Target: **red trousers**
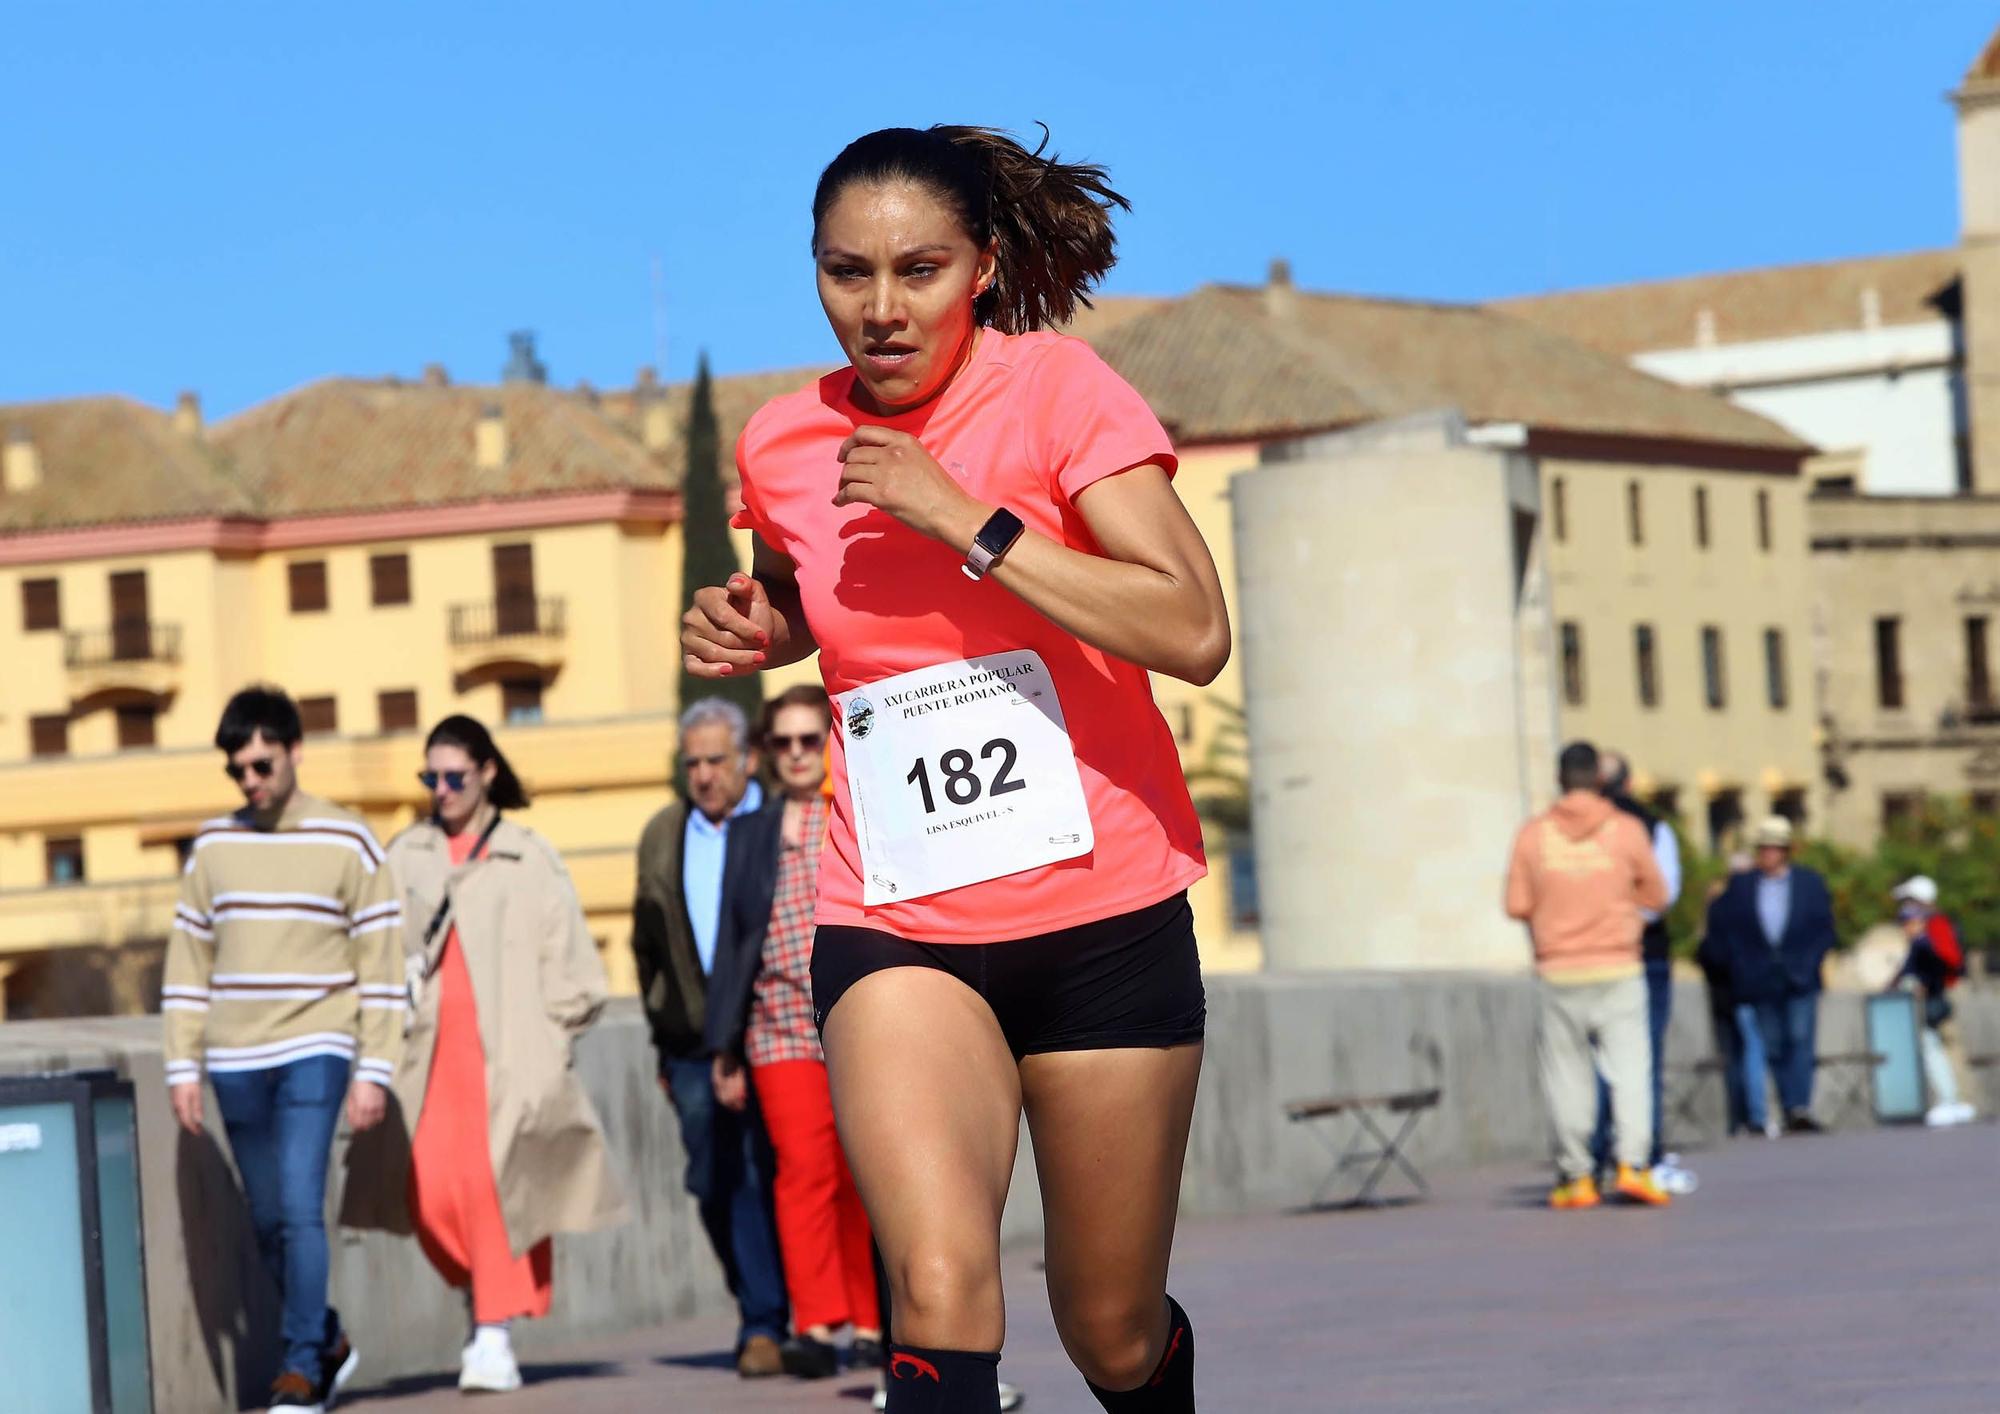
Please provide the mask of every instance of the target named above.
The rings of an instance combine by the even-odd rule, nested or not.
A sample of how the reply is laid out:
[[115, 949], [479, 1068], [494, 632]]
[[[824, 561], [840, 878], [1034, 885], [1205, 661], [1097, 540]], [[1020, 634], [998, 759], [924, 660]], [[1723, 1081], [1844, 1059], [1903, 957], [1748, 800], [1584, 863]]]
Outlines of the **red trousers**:
[[546, 1238], [518, 1257], [510, 1247], [491, 1161], [485, 1060], [470, 977], [455, 928], [448, 937], [434, 984], [439, 985], [438, 1032], [431, 1070], [413, 1144], [408, 1197], [419, 1245], [450, 1287], [471, 1287], [474, 1320], [480, 1324], [547, 1315], [552, 1303], [552, 1247]]
[[817, 1061], [786, 1061], [751, 1068], [751, 1076], [777, 1158], [774, 1197], [782, 1260], [795, 1329], [848, 1324], [875, 1331], [881, 1328], [868, 1221], [837, 1137], [826, 1066]]

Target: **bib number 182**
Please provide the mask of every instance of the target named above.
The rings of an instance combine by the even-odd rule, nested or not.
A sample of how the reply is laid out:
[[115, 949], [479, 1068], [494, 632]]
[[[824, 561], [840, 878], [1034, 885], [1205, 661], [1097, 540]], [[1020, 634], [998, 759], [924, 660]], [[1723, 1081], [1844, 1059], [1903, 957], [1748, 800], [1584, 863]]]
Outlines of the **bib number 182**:
[[[988, 785], [976, 772], [973, 754], [966, 749], [954, 748], [941, 753], [937, 763], [945, 796], [952, 804], [963, 807], [975, 803], [983, 794], [994, 797], [1025, 789], [1028, 783], [1011, 775], [1016, 765], [1018, 752], [1014, 742], [1005, 738], [996, 738], [987, 742], [979, 751], [980, 762], [999, 757], [999, 768]], [[937, 808], [928, 761], [919, 757], [905, 780], [917, 787], [921, 793], [926, 814], [934, 814]]]

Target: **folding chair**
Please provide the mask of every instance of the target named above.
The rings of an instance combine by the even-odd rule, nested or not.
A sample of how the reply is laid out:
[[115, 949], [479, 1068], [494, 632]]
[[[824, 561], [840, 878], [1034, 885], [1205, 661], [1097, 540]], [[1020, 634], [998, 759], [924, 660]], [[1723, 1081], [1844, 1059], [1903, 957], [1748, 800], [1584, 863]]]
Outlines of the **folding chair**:
[[[1333, 1158], [1333, 1164], [1308, 1206], [1314, 1209], [1330, 1206], [1354, 1207], [1380, 1204], [1375, 1191], [1392, 1165], [1401, 1170], [1420, 1195], [1428, 1196], [1428, 1184], [1401, 1151], [1421, 1117], [1441, 1101], [1442, 1089], [1432, 1089], [1371, 1096], [1338, 1096], [1292, 1102], [1284, 1108], [1289, 1121], [1313, 1123], [1311, 1132]], [[1349, 1168], [1371, 1166], [1357, 1193], [1340, 1205], [1327, 1204], [1326, 1199]], [[1329, 1119], [1349, 1113], [1357, 1120], [1344, 1146], [1338, 1147], [1325, 1128], [1313, 1122]], [[1392, 1136], [1375, 1117], [1378, 1111], [1385, 1117], [1401, 1115], [1401, 1122]]]

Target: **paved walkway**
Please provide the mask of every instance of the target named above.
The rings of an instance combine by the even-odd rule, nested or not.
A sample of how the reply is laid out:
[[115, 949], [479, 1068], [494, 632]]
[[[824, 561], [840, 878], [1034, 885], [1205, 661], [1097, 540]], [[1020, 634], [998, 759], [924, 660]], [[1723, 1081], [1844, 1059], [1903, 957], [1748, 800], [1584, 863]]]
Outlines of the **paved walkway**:
[[[1539, 1176], [1527, 1168], [1448, 1177], [1430, 1203], [1375, 1212], [1297, 1215], [1184, 1225], [1176, 1255], [1174, 1289], [1197, 1320], [1199, 1381], [1204, 1411], [1535, 1411], [1947, 1411], [1988, 1414], [2000, 1405], [2000, 1132], [1986, 1124], [1956, 1131], [1874, 1131], [1779, 1141], [1744, 1141], [1694, 1158], [1703, 1188], [1667, 1212], [1612, 1210], [1556, 1215], [1542, 1209]], [[521, 1414], [646, 1410], [693, 1414], [866, 1410], [867, 1380], [741, 1383], [726, 1366], [727, 1324], [692, 1322], [563, 1353], [560, 1363], [530, 1364], [531, 1388], [490, 1408]], [[1096, 1408], [1060, 1354], [1032, 1253], [1009, 1258], [1010, 1338], [1002, 1375], [1027, 1388], [1031, 1414], [1095, 1414]], [[351, 1398], [356, 1414], [407, 1414], [464, 1407], [447, 1382], [433, 1381]]]

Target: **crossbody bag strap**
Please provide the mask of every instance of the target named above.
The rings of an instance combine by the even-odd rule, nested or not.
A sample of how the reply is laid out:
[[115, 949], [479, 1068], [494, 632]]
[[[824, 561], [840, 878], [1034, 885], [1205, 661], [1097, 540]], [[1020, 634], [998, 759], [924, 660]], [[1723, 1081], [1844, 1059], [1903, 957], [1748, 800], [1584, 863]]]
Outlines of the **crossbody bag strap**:
[[[427, 927], [422, 940], [421, 951], [425, 961], [425, 980], [433, 975], [438, 964], [431, 954], [432, 945], [448, 917], [452, 901], [448, 885]], [[482, 833], [465, 863], [467, 867], [481, 858], [502, 817], [497, 813]]]

